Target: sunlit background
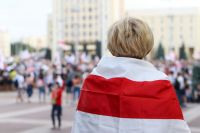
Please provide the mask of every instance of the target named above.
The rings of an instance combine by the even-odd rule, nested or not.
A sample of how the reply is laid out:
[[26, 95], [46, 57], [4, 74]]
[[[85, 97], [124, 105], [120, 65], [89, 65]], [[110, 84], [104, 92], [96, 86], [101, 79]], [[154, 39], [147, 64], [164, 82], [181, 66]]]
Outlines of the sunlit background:
[[[106, 34], [109, 26], [114, 22], [124, 16], [131, 16], [140, 18], [147, 22], [151, 27], [154, 33], [155, 39], [155, 45], [162, 43], [168, 54], [171, 48], [178, 49], [183, 43], [186, 47], [190, 55], [197, 51], [200, 40], [198, 36], [200, 34], [199, 27], [199, 17], [200, 1], [196, 0], [152, 0], [150, 3], [145, 0], [120, 0], [114, 1], [110, 0], [106, 2], [91, 0], [73, 0], [75, 1], [65, 0], [56, 1], [46, 0], [41, 1], [37, 0], [32, 1], [30, 0], [8, 0], [4, 1], [1, 1], [0, 8], [0, 23], [1, 39], [5, 44], [1, 43], [2, 51], [4, 56], [9, 56], [13, 53], [10, 51], [11, 43], [21, 42], [30, 45], [33, 49], [50, 48], [54, 56], [59, 43], [64, 42], [67, 46], [67, 43], [75, 43], [73, 38], [78, 38], [76, 43], [83, 43], [99, 41], [101, 42], [102, 48], [101, 53], [105, 53], [106, 38]], [[87, 9], [91, 6], [91, 10]], [[66, 50], [64, 47], [60, 49]]]
[[[0, 128], [2, 133], [25, 133], [40, 132], [47, 133], [52, 132], [59, 133], [70, 132], [73, 121], [73, 116], [76, 104], [73, 100], [73, 91], [67, 91], [63, 95], [63, 128], [60, 130], [51, 130], [51, 117], [50, 119], [51, 99], [50, 93], [48, 86], [48, 78], [60, 73], [68, 88], [68, 81], [72, 80], [69, 75], [80, 71], [82, 79], [95, 67], [101, 57], [110, 55], [106, 47], [107, 43], [107, 32], [112, 23], [120, 19], [129, 16], [141, 19], [149, 24], [154, 35], [154, 47], [152, 52], [145, 58], [153, 63], [156, 67], [170, 76], [176, 77], [178, 72], [183, 72], [187, 79], [186, 97], [187, 101], [183, 100], [181, 104], [186, 118], [192, 130], [192, 133], [200, 133], [200, 113], [197, 112], [200, 108], [198, 103], [200, 100], [200, 67], [199, 63], [200, 57], [200, 0], [1, 0], [0, 3]], [[23, 93], [24, 97], [23, 102], [16, 103], [17, 90], [14, 83], [16, 75], [23, 75], [25, 84], [27, 81], [27, 75], [32, 75], [35, 79], [33, 84], [34, 92], [30, 102], [26, 95], [26, 85]], [[41, 73], [45, 76], [46, 102], [41, 104], [38, 98], [37, 79]], [[169, 75], [172, 70], [175, 75]]]

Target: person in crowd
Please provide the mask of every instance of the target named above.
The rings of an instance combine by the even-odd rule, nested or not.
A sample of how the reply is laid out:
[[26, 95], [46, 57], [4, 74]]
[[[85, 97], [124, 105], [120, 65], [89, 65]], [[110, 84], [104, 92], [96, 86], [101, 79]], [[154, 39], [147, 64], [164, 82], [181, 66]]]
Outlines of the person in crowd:
[[175, 83], [175, 79], [174, 72], [172, 71], [170, 71], [168, 75], [168, 77], [170, 81], [174, 86]]
[[182, 99], [180, 89], [180, 84], [176, 75], [174, 82], [173, 86], [174, 86], [177, 96], [178, 100], [180, 105], [182, 105]]
[[46, 84], [48, 89], [48, 93], [51, 94], [52, 88], [54, 83], [53, 74], [51, 70], [46, 74]]
[[77, 108], [74, 124], [72, 129], [72, 133], [93, 133], [97, 132], [102, 133], [177, 133], [190, 133], [190, 130], [184, 120], [182, 112], [178, 102], [176, 96], [173, 86], [168, 79], [167, 75], [157, 69], [150, 63], [144, 60], [144, 59], [153, 47], [153, 35], [151, 30], [147, 24], [140, 20], [131, 17], [127, 17], [118, 21], [112, 25], [108, 33], [108, 49], [113, 56], [109, 57], [103, 57], [98, 64], [96, 68], [94, 68], [92, 72], [85, 80], [81, 90], [81, 94]]
[[80, 95], [81, 82], [82, 80], [81, 75], [79, 73], [75, 73], [77, 74], [74, 76], [72, 83], [73, 81], [73, 103], [77, 103], [78, 100]]
[[68, 68], [66, 82], [66, 102], [69, 104], [73, 103], [72, 102], [72, 90], [73, 84], [72, 79], [73, 81], [74, 73], [75, 73], [71, 65], [69, 64], [68, 63]]
[[17, 91], [16, 103], [17, 102], [23, 102], [24, 100], [23, 96], [24, 92], [24, 88], [25, 80], [23, 74], [22, 74], [18, 72], [16, 75], [14, 82], [15, 87]]
[[30, 103], [31, 101], [30, 100], [33, 94], [34, 78], [31, 74], [28, 74], [26, 79], [27, 89], [26, 90], [28, 98], [28, 102]]
[[186, 99], [187, 100], [186, 96], [185, 87], [185, 82], [184, 78], [183, 73], [179, 72], [177, 76], [177, 80], [179, 83], [179, 88], [180, 96], [181, 100], [180, 98], [181, 104], [182, 107], [186, 107], [186, 101], [187, 103]]
[[52, 102], [51, 118], [52, 119], [53, 129], [57, 128], [56, 127], [56, 123], [55, 118], [56, 116], [58, 120], [58, 128], [61, 128], [62, 123], [61, 119], [62, 113], [62, 96], [65, 86], [64, 88], [65, 84], [62, 80], [57, 80], [53, 88], [51, 96]]
[[40, 104], [43, 100], [44, 103], [46, 100], [46, 93], [45, 86], [44, 77], [42, 73], [41, 72], [37, 81], [37, 87], [39, 91], [39, 100]]
[[183, 76], [184, 76], [185, 91], [185, 103], [192, 102], [193, 101], [192, 96], [192, 85], [191, 76], [189, 72], [188, 68], [185, 68]]
[[197, 94], [196, 98], [197, 96], [197, 101], [199, 104], [200, 100], [200, 83], [198, 83], [197, 86], [197, 91], [196, 96]]

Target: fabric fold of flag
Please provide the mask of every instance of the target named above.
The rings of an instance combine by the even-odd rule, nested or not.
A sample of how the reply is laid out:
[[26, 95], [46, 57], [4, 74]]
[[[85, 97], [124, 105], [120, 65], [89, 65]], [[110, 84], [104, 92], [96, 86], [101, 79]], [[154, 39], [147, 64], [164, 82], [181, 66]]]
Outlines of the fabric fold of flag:
[[82, 89], [80, 99], [78, 105], [72, 133], [191, 133], [183, 117], [182, 112], [173, 87], [167, 79], [167, 76], [154, 68], [151, 64], [145, 61], [135, 59], [120, 57], [104, 57], [90, 75], [85, 79]]

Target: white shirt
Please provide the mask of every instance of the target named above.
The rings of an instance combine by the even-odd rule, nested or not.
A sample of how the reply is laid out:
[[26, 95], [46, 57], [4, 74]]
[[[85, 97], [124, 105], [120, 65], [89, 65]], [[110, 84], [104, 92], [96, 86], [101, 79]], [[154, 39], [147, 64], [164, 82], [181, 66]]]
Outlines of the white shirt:
[[184, 89], [184, 80], [183, 76], [178, 76], [178, 78], [177, 79], [180, 85], [180, 89]]

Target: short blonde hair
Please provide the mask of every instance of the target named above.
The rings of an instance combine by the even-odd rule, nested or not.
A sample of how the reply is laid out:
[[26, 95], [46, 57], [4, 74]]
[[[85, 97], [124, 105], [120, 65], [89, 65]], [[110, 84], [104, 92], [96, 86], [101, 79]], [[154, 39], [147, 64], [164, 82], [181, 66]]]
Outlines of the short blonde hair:
[[109, 30], [108, 35], [108, 44], [107, 46], [112, 55], [122, 57], [129, 57], [141, 59], [145, 57], [151, 50], [153, 48], [154, 40], [152, 32], [148, 25], [142, 21], [138, 19], [130, 17], [123, 18], [125, 19], [120, 20], [113, 24]]

